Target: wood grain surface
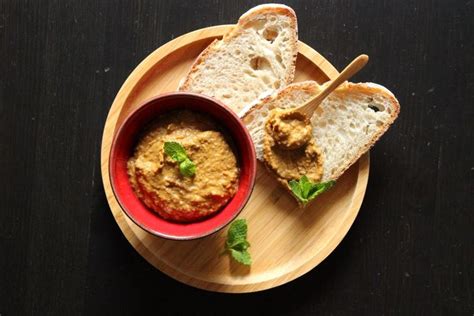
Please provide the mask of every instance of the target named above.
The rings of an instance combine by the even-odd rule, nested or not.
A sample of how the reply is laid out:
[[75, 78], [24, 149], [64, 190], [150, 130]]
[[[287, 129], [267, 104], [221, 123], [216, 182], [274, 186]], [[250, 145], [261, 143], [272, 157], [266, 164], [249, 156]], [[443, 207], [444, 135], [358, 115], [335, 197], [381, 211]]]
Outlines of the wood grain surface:
[[[129, 76], [114, 99], [105, 124], [101, 147], [101, 173], [106, 196], [112, 213], [120, 228], [129, 242], [149, 263], [173, 278], [186, 284], [210, 291], [237, 293], [255, 292], [275, 287], [288, 282], [311, 270], [331, 253], [347, 233], [356, 218], [365, 193], [369, 171], [368, 154], [364, 155], [338, 182], [332, 190], [304, 209], [300, 209], [294, 200], [266, 170], [264, 166], [259, 164], [253, 194], [238, 218], [247, 219], [253, 264], [249, 267], [236, 264], [226, 256], [218, 255], [222, 252], [226, 238], [226, 229], [205, 238], [191, 241], [174, 241], [154, 236], [142, 229], [126, 216], [115, 197], [111, 186], [109, 156], [112, 142], [121, 123], [136, 107], [157, 94], [175, 91], [195, 60], [207, 45], [231, 31], [233, 26], [224, 25], [205, 28], [185, 34], [165, 44], [146, 57]], [[325, 58], [300, 41], [294, 81], [315, 80], [322, 83], [337, 77], [337, 71]]]
[[129, 315], [142, 313], [155, 314], [234, 314], [251, 313], [285, 315], [473, 315], [473, 290], [474, 163], [473, 128], [474, 115], [473, 1], [420, 0], [416, 1], [359, 0], [286, 1], [299, 15], [299, 39], [315, 48], [339, 70], [360, 53], [367, 53], [372, 60], [353, 80], [378, 82], [390, 88], [400, 100], [402, 111], [397, 121], [371, 152], [371, 173], [365, 198], [356, 221], [338, 248], [316, 268], [297, 280], [271, 290], [251, 294], [233, 295], [207, 292], [184, 285], [159, 272], [139, 255], [123, 236], [108, 208], [100, 177], [100, 140], [109, 107], [124, 81], [140, 61], [161, 45], [182, 34], [211, 25], [234, 23], [243, 12], [260, 1], [192, 1], [0, 0], [0, 266], [0, 315]]

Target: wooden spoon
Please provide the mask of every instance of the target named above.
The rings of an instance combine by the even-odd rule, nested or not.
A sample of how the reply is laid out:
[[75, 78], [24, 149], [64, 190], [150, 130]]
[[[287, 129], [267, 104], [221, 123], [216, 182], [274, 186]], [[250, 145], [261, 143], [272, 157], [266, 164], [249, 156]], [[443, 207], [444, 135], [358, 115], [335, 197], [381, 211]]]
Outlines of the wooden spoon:
[[314, 112], [323, 100], [341, 84], [350, 78], [360, 70], [367, 64], [369, 57], [363, 53], [356, 58], [340, 73], [338, 77], [331, 81], [319, 94], [312, 98], [303, 105], [293, 110], [305, 114], [309, 118], [311, 118]]

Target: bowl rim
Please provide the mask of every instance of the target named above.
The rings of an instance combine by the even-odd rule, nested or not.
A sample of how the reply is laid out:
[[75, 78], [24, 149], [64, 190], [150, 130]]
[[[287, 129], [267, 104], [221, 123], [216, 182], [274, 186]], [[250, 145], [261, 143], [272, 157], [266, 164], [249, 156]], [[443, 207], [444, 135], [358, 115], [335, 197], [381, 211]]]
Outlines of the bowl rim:
[[[219, 231], [232, 222], [242, 211], [250, 199], [254, 189], [256, 180], [257, 164], [255, 147], [249, 132], [237, 114], [226, 105], [217, 99], [205, 95], [192, 92], [173, 91], [171, 92], [162, 93], [146, 99], [139, 104], [136, 108], [126, 115], [116, 130], [111, 145], [108, 159], [109, 165], [109, 179], [112, 191], [117, 201], [119, 206], [126, 215], [130, 219], [138, 226], [145, 231], [155, 236], [171, 240], [183, 241], [190, 240], [195, 240], [207, 237]], [[250, 185], [244, 197], [230, 218], [221, 224], [203, 233], [184, 236], [178, 236], [165, 233], [156, 230], [149, 227], [143, 223], [135, 219], [123, 202], [121, 197], [117, 192], [114, 179], [116, 174], [113, 167], [112, 158], [116, 148], [119, 136], [123, 131], [127, 122], [133, 117], [145, 109], [148, 105], [157, 100], [167, 98], [174, 97], [179, 96], [202, 99], [221, 107], [232, 117], [234, 118], [240, 128], [246, 136], [244, 141], [249, 143], [250, 155], [254, 158], [250, 160]], [[163, 220], [168, 221], [157, 214], [155, 216], [160, 216]], [[185, 223], [175, 222], [178, 224], [187, 224]], [[208, 218], [201, 220], [205, 222]], [[239, 151], [237, 155], [242, 155]]]

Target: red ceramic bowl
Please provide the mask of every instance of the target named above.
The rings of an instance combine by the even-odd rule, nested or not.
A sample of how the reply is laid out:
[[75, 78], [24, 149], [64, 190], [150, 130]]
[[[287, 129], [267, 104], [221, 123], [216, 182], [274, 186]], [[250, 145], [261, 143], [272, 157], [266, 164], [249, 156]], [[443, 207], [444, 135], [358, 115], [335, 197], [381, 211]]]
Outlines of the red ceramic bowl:
[[[150, 233], [160, 237], [177, 240], [188, 240], [203, 237], [213, 233], [224, 227], [236, 217], [246, 204], [251, 194], [255, 182], [256, 170], [256, 158], [254, 146], [248, 131], [234, 112], [217, 100], [202, 95], [191, 93], [176, 92], [160, 95], [147, 101], [130, 114], [123, 122], [119, 128], [112, 145], [109, 160], [110, 170], [110, 179], [115, 196], [125, 213], [139, 226]], [[178, 109], [188, 109], [192, 111], [204, 113], [210, 116], [224, 128], [232, 139], [235, 145], [239, 163], [240, 171], [239, 187], [235, 195], [220, 211], [208, 218], [197, 222], [183, 223], [165, 220], [152, 210], [148, 209], [135, 194], [129, 181], [127, 170], [127, 161], [131, 156], [142, 128], [161, 114]]]

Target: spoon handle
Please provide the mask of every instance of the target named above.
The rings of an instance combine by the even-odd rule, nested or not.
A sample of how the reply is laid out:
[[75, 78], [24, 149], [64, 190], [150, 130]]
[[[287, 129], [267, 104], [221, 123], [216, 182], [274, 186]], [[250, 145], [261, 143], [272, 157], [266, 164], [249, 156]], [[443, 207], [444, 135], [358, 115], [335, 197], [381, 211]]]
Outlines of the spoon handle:
[[369, 59], [367, 55], [363, 54], [356, 58], [333, 80], [317, 95], [296, 110], [305, 114], [310, 118], [321, 102], [334, 90], [341, 84], [350, 78], [364, 67], [367, 63]]

